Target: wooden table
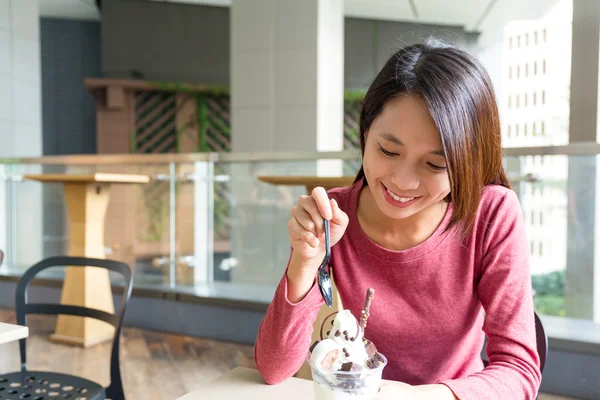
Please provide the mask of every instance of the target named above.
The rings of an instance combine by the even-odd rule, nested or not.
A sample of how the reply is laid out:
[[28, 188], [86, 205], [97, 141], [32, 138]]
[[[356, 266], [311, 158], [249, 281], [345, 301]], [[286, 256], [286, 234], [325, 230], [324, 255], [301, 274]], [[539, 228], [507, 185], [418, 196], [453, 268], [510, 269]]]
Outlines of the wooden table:
[[296, 378], [290, 378], [279, 384], [275, 385], [268, 385], [265, 383], [257, 370], [239, 367], [224, 374], [220, 377], [208, 383], [202, 387], [185, 395], [177, 400], [202, 400], [206, 399], [217, 400], [243, 399], [252, 400], [273, 400], [277, 399], [286, 400], [309, 400], [314, 399], [313, 381]]
[[344, 187], [352, 185], [355, 179], [355, 176], [329, 177], [307, 176], [258, 176], [258, 180], [264, 182], [276, 185], [299, 186], [305, 186], [308, 195], [310, 194], [315, 187], [321, 186], [327, 190], [338, 187]]
[[28, 327], [24, 326], [11, 324], [0, 322], [0, 344], [9, 342], [21, 339], [28, 337], [29, 332]]
[[[96, 258], [105, 258], [104, 243], [104, 221], [109, 200], [110, 184], [134, 184], [147, 183], [151, 180], [148, 175], [95, 173], [93, 174], [53, 174], [25, 175], [24, 178], [41, 182], [63, 184], [65, 199], [68, 211], [70, 232], [69, 255], [74, 256]], [[91, 267], [67, 267], [61, 297], [61, 303], [98, 309], [114, 314], [114, 306], [108, 270]], [[60, 315], [57, 320], [55, 333], [51, 337], [52, 341], [88, 347], [113, 338], [114, 326], [95, 319]]]

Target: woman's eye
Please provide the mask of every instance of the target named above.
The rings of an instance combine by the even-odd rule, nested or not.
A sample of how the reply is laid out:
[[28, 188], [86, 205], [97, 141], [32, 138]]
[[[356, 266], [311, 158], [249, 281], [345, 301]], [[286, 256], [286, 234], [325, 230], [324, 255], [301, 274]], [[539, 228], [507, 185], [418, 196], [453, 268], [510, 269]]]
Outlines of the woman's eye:
[[379, 144], [378, 143], [379, 151], [380, 153], [387, 157], [391, 157], [399, 154], [392, 152], [386, 150]]
[[429, 166], [430, 167], [435, 170], [438, 171], [446, 170], [448, 168], [445, 166], [441, 166], [430, 163], [427, 163]]

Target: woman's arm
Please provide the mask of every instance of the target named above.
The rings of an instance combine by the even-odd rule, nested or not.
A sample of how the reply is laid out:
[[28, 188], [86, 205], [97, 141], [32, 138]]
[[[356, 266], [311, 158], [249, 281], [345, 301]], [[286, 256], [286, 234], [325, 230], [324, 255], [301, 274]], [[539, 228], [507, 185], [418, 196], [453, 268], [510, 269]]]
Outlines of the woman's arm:
[[377, 399], [378, 400], [408, 399], [413, 400], [456, 400], [458, 399], [448, 387], [442, 384], [438, 384], [414, 386], [398, 382], [386, 382], [381, 387]]
[[276, 384], [294, 375], [301, 367], [308, 353], [313, 327], [313, 323], [323, 302], [321, 295], [315, 283], [315, 276], [310, 277], [293, 273], [300, 268], [291, 268], [295, 260], [292, 253], [288, 267], [276, 290], [275, 295], [260, 326], [255, 345], [255, 363], [265, 382], [269, 384]]
[[324, 188], [318, 187], [312, 190], [311, 196], [301, 196], [297, 205], [292, 208], [288, 227], [292, 249], [286, 272], [279, 285], [260, 327], [255, 346], [255, 361], [259, 371], [267, 383], [274, 384], [294, 375], [301, 367], [308, 353], [315, 320], [321, 307], [324, 303], [315, 281], [316, 274], [325, 254], [325, 235], [323, 225], [323, 218], [330, 220], [330, 245], [334, 246], [344, 234], [349, 221], [347, 214], [340, 209], [335, 199], [330, 199]]
[[477, 292], [486, 314], [483, 329], [488, 337], [487, 352], [490, 364], [483, 371], [461, 379], [451, 380], [443, 382], [453, 391], [460, 400], [478, 400], [497, 399], [532, 400], [536, 398], [541, 379], [539, 356], [537, 352], [533, 301], [529, 263], [529, 248], [520, 206], [517, 196], [513, 191], [508, 191], [503, 198], [489, 205], [486, 214], [486, 229], [482, 249], [483, 254], [480, 278], [477, 283]]

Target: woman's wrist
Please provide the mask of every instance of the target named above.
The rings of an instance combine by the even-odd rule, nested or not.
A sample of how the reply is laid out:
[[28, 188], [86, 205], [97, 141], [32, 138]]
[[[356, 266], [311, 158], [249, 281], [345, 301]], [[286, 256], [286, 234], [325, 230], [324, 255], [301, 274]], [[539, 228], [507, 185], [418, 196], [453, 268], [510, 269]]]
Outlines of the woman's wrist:
[[310, 267], [304, 262], [295, 259], [293, 255], [286, 273], [288, 282], [288, 301], [294, 304], [299, 302], [304, 299], [315, 283], [316, 271], [314, 267]]
[[448, 386], [441, 384], [430, 384], [428, 385], [413, 386], [416, 395], [415, 399], [430, 400], [428, 399], [443, 400], [460, 400], [452, 391]]

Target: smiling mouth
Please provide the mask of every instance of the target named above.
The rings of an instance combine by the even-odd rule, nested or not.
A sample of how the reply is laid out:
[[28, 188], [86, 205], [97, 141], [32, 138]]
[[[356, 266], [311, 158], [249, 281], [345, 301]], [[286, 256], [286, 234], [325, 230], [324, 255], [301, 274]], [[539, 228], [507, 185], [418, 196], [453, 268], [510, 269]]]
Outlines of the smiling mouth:
[[399, 196], [390, 190], [386, 187], [385, 188], [387, 192], [393, 199], [402, 203], [403, 203], [409, 202], [419, 197], [407, 197]]

